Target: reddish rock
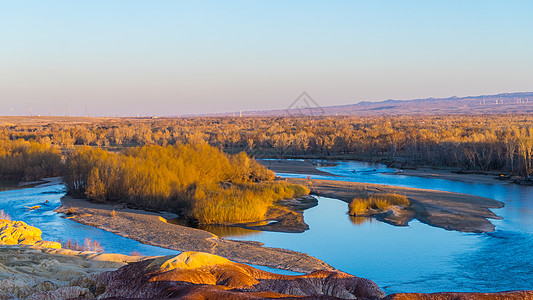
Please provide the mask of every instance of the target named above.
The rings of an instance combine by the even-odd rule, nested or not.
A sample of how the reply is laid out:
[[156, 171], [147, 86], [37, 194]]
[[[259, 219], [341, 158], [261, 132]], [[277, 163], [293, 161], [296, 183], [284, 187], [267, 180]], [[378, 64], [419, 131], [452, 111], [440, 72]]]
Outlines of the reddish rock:
[[393, 294], [388, 296], [383, 300], [529, 300], [533, 299], [533, 291], [508, 291], [510, 292], [488, 293], [461, 293], [447, 292], [427, 294], [417, 293], [405, 293]]
[[96, 294], [100, 299], [114, 297], [121, 298], [176, 298], [185, 297], [185, 299], [253, 299], [299, 297], [306, 299], [375, 299], [382, 298], [384, 294], [375, 283], [367, 279], [357, 277], [338, 271], [316, 271], [308, 274], [297, 276], [280, 275], [256, 269], [247, 265], [232, 262], [221, 257], [205, 253], [193, 252], [185, 252], [175, 257], [164, 257], [142, 261], [125, 266], [115, 271], [105, 272], [98, 277], [96, 289]]

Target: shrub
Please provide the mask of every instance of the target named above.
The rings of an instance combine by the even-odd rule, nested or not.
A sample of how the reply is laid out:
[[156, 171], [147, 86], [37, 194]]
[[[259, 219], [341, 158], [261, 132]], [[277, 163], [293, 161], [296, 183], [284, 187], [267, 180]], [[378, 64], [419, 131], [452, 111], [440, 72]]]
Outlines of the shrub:
[[370, 202], [367, 200], [360, 199], [354, 198], [350, 204], [349, 205], [349, 214], [352, 215], [361, 215], [367, 213], [367, 212], [370, 207]]
[[273, 181], [275, 174], [242, 152], [235, 155], [228, 155], [205, 143], [194, 144], [169, 146], [148, 146], [131, 148], [119, 153], [112, 153], [88, 147], [82, 147], [71, 152], [66, 159], [65, 180], [68, 192], [75, 195], [84, 196], [94, 201], [113, 201], [128, 202], [134, 206], [154, 209], [183, 212], [190, 218], [195, 218], [201, 223], [232, 223], [256, 221], [264, 217], [268, 209], [276, 200], [301, 196], [309, 193], [309, 188], [280, 181]]
[[352, 200], [349, 204], [349, 214], [354, 216], [367, 214], [372, 209], [382, 211], [387, 209], [392, 206], [409, 206], [410, 203], [406, 196], [393, 193], [389, 193], [387, 194], [377, 194], [365, 197], [357, 197]]
[[78, 251], [90, 251], [100, 253], [104, 252], [104, 249], [98, 241], [93, 241], [89, 238], [85, 238], [83, 244], [78, 243], [78, 241], [74, 241], [70, 239], [65, 242], [62, 242], [61, 240], [57, 241], [62, 244], [62, 248], [67, 249]]
[[261, 220], [265, 215], [269, 208], [276, 200], [303, 196], [309, 193], [309, 189], [305, 187], [284, 182], [267, 182], [263, 183], [252, 183], [232, 185], [226, 188], [214, 189], [200, 189], [195, 196], [195, 201], [189, 215], [197, 220], [202, 224], [211, 224], [240, 223]]

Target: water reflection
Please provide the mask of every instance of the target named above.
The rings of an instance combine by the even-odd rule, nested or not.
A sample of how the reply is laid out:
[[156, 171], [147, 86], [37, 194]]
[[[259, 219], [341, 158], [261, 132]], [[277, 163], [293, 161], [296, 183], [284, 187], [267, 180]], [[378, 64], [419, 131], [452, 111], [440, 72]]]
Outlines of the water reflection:
[[[304, 217], [311, 229], [301, 234], [291, 235], [269, 232], [264, 232], [249, 238], [269, 246], [305, 252], [322, 260], [343, 271], [373, 280], [388, 293], [399, 292], [425, 292], [454, 291], [487, 292], [521, 289], [533, 289], [533, 187], [502, 183], [494, 184], [471, 183], [430, 178], [423, 178], [391, 174], [397, 171], [382, 165], [353, 162], [341, 162], [336, 166], [319, 169], [345, 177], [320, 176], [312, 175], [314, 179], [341, 180], [402, 186], [463, 193], [492, 198], [506, 203], [504, 208], [493, 211], [504, 220], [491, 220], [496, 226], [496, 233], [474, 234], [449, 231], [425, 225], [414, 219], [407, 227], [396, 227], [371, 219], [367, 221], [362, 218], [353, 219], [339, 216], [346, 216], [347, 206], [343, 201], [319, 197], [319, 206], [304, 212]], [[306, 178], [308, 175], [282, 174], [282, 176]]]
[[365, 217], [359, 217], [348, 215], [350, 216], [348, 216], [351, 223], [355, 225], [362, 225], [368, 223], [372, 223], [373, 218]]
[[212, 225], [205, 225], [199, 224], [195, 221], [187, 220], [183, 218], [176, 218], [167, 220], [168, 223], [173, 224], [204, 230], [212, 233], [220, 237], [243, 237], [260, 233], [260, 231], [247, 229], [239, 227], [232, 226]]
[[202, 225], [197, 228], [207, 231], [208, 231], [220, 237], [248, 237], [254, 235], [260, 234], [262, 232], [261, 231], [246, 229], [238, 227], [228, 226], [205, 225]]
[[[481, 184], [397, 175], [387, 175], [396, 170], [382, 165], [374, 165], [356, 162], [341, 162], [336, 166], [321, 169], [346, 177], [315, 176], [311, 178], [354, 181], [430, 189], [472, 194], [491, 198], [504, 202], [507, 206], [493, 211], [504, 220], [491, 220], [496, 226], [496, 232], [485, 234], [473, 234], [448, 231], [423, 224], [415, 220], [405, 227], [397, 227], [383, 223], [371, 218], [347, 217], [347, 203], [338, 200], [319, 197], [319, 205], [304, 211], [304, 219], [311, 229], [299, 234], [255, 231], [232, 227], [205, 228], [218, 235], [238, 239], [259, 241], [267, 246], [283, 248], [304, 252], [316, 257], [343, 271], [376, 281], [387, 293], [400, 292], [419, 292], [464, 291], [487, 292], [521, 289], [533, 289], [533, 187], [508, 184]], [[52, 240], [69, 237], [82, 241], [87, 236], [106, 243], [106, 250], [111, 252], [128, 253], [134, 249], [144, 253], [154, 253], [148, 250], [137, 249], [135, 242], [104, 231], [59, 218], [52, 210], [58, 206], [63, 189], [61, 184], [44, 188], [0, 192], [0, 205], [15, 219], [20, 219], [43, 229], [43, 237]], [[48, 198], [51, 204], [36, 211], [28, 211], [22, 207], [41, 204]], [[306, 178], [307, 175], [285, 175]]]

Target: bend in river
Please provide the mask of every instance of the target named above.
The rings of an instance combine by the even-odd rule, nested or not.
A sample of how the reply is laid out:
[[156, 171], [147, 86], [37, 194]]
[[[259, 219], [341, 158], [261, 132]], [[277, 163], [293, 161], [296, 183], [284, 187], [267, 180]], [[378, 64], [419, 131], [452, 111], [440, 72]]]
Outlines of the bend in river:
[[[346, 214], [347, 203], [334, 199], [319, 197], [319, 205], [304, 212], [305, 220], [311, 229], [301, 234], [268, 232], [256, 232], [252, 235], [235, 234], [229, 233], [232, 239], [262, 241], [266, 246], [285, 248], [310, 254], [343, 271], [376, 281], [386, 293], [401, 292], [474, 291], [483, 292], [524, 289], [533, 289], [533, 196], [533, 187], [499, 183], [492, 184], [455, 181], [440, 179], [393, 175], [398, 170], [379, 165], [355, 162], [340, 162], [336, 166], [319, 169], [339, 176], [311, 175], [315, 179], [343, 180], [463, 193], [491, 198], [505, 203], [505, 207], [493, 210], [503, 220], [490, 220], [496, 227], [495, 232], [482, 234], [463, 233], [432, 227], [414, 220], [406, 227], [397, 227], [367, 218], [351, 218]], [[65, 194], [61, 184], [51, 184], [28, 189], [0, 192], [0, 199], [4, 208], [13, 218], [22, 220], [43, 230], [43, 238], [50, 240], [72, 238], [81, 241], [86, 237], [100, 241], [108, 252], [128, 254], [134, 250], [151, 255], [176, 253], [170, 250], [149, 246], [91, 227], [78, 224], [70, 220], [63, 219], [52, 210], [59, 205], [59, 198]], [[25, 206], [42, 205], [41, 209], [29, 212]], [[308, 177], [301, 174], [280, 174], [285, 177]], [[49, 200], [49, 206], [43, 205], [45, 200]]]

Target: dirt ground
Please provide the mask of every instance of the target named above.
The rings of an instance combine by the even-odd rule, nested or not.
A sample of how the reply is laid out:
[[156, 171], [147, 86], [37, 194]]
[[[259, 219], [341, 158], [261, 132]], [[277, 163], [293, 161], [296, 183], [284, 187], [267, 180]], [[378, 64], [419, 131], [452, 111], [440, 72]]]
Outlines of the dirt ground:
[[338, 176], [333, 174], [323, 171], [317, 169], [317, 166], [326, 166], [312, 160], [258, 160], [259, 164], [260, 163], [269, 169], [277, 173], [287, 173], [300, 174], [315, 175], [334, 176]]
[[311, 193], [315, 195], [339, 199], [349, 203], [356, 196], [378, 193], [394, 193], [404, 195], [409, 199], [414, 215], [409, 211], [404, 212], [412, 214], [411, 219], [417, 219], [422, 222], [432, 226], [443, 228], [449, 230], [455, 230], [465, 232], [489, 232], [494, 230], [494, 225], [487, 219], [501, 219], [489, 209], [503, 207], [503, 203], [489, 198], [457, 193], [429, 190], [409, 188], [388, 186], [373, 184], [340, 181], [290, 178], [289, 181], [295, 183], [305, 185], [311, 187]]
[[62, 206], [55, 211], [65, 213], [68, 218], [80, 223], [100, 228], [143, 243], [180, 251], [200, 251], [215, 254], [237, 262], [254, 264], [299, 272], [308, 272], [323, 269], [332, 270], [333, 268], [322, 261], [304, 253], [284, 249], [264, 247], [262, 243], [224, 239], [206, 231], [178, 225], [166, 223], [166, 219], [177, 217], [168, 213], [155, 213], [125, 208], [108, 204], [97, 204], [87, 201], [66, 196], [62, 199]]

